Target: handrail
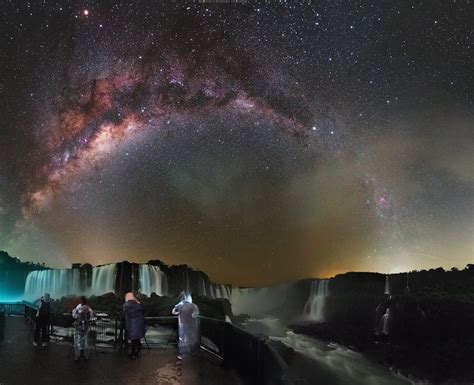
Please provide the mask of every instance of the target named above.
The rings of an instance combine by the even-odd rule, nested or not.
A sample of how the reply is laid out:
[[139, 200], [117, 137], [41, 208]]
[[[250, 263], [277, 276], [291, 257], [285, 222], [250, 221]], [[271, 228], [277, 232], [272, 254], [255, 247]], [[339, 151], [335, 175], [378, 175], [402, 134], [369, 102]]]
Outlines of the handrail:
[[18, 304], [24, 304], [22, 305], [28, 306], [36, 310], [38, 310], [38, 305], [34, 303], [27, 301], [24, 300]]
[[263, 336], [261, 337], [254, 334], [244, 329], [239, 325], [236, 325], [227, 321], [198, 315], [198, 318], [212, 321], [221, 323], [225, 325], [230, 325], [241, 332], [258, 339], [267, 339], [267, 337]]
[[[210, 348], [201, 340], [201, 348], [221, 358], [226, 366], [231, 367], [241, 375], [246, 375], [252, 384], [266, 384], [269, 378], [272, 384], [289, 385], [296, 383], [288, 375], [288, 366], [268, 337], [255, 335], [237, 325], [218, 319], [199, 315], [201, 335], [216, 344], [217, 350]], [[114, 343], [116, 348], [120, 338], [119, 329], [123, 327], [120, 321], [122, 316], [118, 314], [108, 314], [111, 319], [115, 319]], [[164, 321], [177, 320], [179, 316], [171, 315], [169, 316], [148, 316], [144, 318], [149, 321]], [[38, 306], [23, 300], [24, 309], [29, 308], [36, 311]], [[277, 368], [280, 375], [276, 377], [271, 368]], [[241, 361], [244, 356], [249, 359]], [[100, 309], [95, 312], [102, 312]], [[28, 316], [27, 311], [24, 316]]]
[[146, 316], [143, 318], [148, 319], [178, 319], [178, 316]]

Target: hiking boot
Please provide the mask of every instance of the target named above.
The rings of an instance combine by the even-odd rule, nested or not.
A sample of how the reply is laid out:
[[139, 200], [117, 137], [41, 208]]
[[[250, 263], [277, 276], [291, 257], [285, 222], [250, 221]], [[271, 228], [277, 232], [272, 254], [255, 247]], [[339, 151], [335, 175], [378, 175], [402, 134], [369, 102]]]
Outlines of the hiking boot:
[[37, 347], [38, 345], [39, 344], [35, 341], [34, 343], [33, 341], [33, 346]]
[[42, 347], [45, 347], [49, 344], [47, 342], [43, 342], [42, 345]]

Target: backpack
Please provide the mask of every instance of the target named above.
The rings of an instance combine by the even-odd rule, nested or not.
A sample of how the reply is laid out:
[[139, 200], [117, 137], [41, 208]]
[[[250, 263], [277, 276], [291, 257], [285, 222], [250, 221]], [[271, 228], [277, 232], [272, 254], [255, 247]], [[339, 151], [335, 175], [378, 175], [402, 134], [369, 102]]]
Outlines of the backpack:
[[76, 321], [76, 329], [80, 332], [85, 332], [89, 329], [90, 319], [90, 313], [89, 308], [85, 309], [84, 307], [79, 313], [78, 317]]

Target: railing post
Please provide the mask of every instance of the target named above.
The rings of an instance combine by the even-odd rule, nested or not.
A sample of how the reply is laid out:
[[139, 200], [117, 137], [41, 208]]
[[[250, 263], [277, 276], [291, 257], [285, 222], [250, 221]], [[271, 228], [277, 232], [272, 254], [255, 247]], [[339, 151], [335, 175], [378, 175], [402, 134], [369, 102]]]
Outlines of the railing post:
[[223, 363], [224, 367], [229, 368], [231, 365], [231, 345], [232, 325], [226, 322], [222, 324], [222, 353]]
[[117, 317], [113, 317], [115, 318], [114, 336], [114, 350], [117, 346], [117, 333], [118, 321]]
[[264, 361], [264, 348], [265, 340], [261, 338], [257, 338], [256, 353], [256, 383], [259, 384], [263, 385], [264, 381], [264, 369], [263, 371], [264, 364], [263, 359]]

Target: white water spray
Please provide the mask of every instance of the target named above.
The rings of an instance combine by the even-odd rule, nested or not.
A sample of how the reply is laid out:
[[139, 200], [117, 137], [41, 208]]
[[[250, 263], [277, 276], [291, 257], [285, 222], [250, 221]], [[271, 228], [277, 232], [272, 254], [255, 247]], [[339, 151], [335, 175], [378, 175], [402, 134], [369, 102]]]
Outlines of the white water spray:
[[80, 271], [76, 269], [56, 269], [52, 270], [43, 270], [31, 271], [28, 275], [26, 279], [24, 295], [24, 299], [30, 301], [34, 301], [38, 299], [46, 293], [49, 293], [53, 299], [58, 299], [64, 296], [75, 295], [81, 294], [80, 281]]
[[389, 295], [390, 295], [390, 288], [389, 275], [386, 275], [385, 286], [384, 294]]
[[387, 335], [389, 332], [389, 326], [390, 314], [390, 310], [391, 309], [387, 308], [385, 313], [382, 317], [380, 323], [381, 323], [381, 327], [380, 328], [382, 333]]
[[108, 293], [114, 293], [115, 291], [117, 265], [115, 263], [94, 267], [93, 266], [92, 273], [92, 285], [89, 292], [89, 295], [99, 296]]
[[310, 320], [318, 322], [324, 322], [325, 318], [324, 319], [325, 314], [324, 313], [326, 301], [329, 293], [329, 280], [317, 280], [313, 281], [311, 285], [310, 294], [304, 308], [304, 316]]
[[167, 295], [168, 291], [167, 277], [161, 270], [158, 266], [144, 264], [139, 265], [139, 284], [140, 292], [150, 297], [152, 293], [154, 293], [160, 296]]

